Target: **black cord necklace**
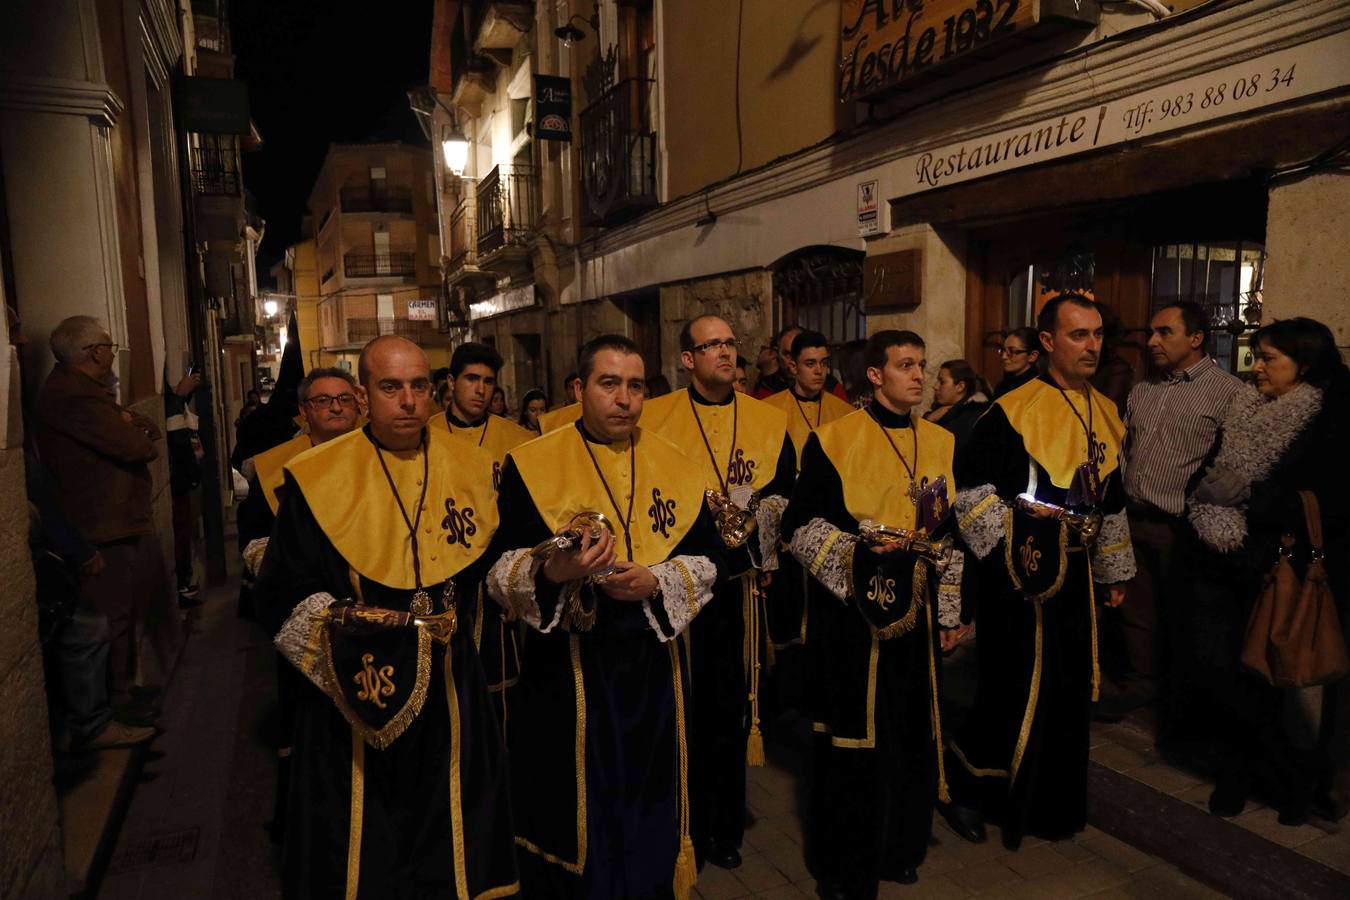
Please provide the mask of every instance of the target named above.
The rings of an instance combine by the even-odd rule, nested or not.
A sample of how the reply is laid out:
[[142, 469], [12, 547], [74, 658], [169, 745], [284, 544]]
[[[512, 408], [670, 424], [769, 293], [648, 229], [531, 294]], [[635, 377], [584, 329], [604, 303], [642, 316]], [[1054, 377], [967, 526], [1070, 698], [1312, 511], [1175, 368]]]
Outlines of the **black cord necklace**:
[[909, 497], [917, 509], [920, 494], [917, 473], [919, 457], [919, 452], [917, 440], [917, 427], [911, 412], [909, 429], [913, 439], [913, 447], [914, 463], [913, 468], [901, 453], [888, 431], [873, 411], [869, 407], [868, 414], [878, 426], [897, 457], [901, 462], [911, 482], [908, 493]]
[[[485, 415], [482, 431], [478, 443], [479, 448], [483, 445], [490, 422], [491, 414]], [[449, 431], [453, 436], [454, 433], [454, 427], [451, 421], [450, 414], [446, 413], [446, 424]]]
[[801, 402], [795, 391], [789, 388], [789, 392], [792, 396], [801, 416], [811, 430], [813, 431], [820, 426], [823, 407], [823, 391], [818, 395], [817, 400], [818, 405], [816, 420], [814, 427], [807, 417]]
[[421, 579], [419, 550], [417, 532], [428, 488], [429, 462], [429, 446], [424, 430], [418, 445], [423, 457], [423, 474], [421, 482], [421, 491], [417, 504], [414, 517], [410, 519], [403, 503], [400, 493], [384, 458], [380, 444], [372, 435], [372, 440], [381, 466], [390, 487], [398, 509], [409, 532], [411, 544], [415, 589], [410, 609], [416, 615], [428, 615], [432, 612], [429, 596], [425, 590]]
[[[715, 473], [724, 495], [728, 495], [729, 491], [728, 480], [719, 469], [715, 455], [702, 424], [701, 419], [691, 393], [688, 398], [695, 420]], [[733, 411], [733, 427], [727, 465], [725, 471], [729, 474], [735, 451], [738, 426], [738, 403], [733, 391], [732, 401]]]
[[1084, 395], [1088, 410], [1088, 416], [1085, 421], [1072, 402], [1064, 388], [1056, 385], [1061, 395], [1084, 429], [1087, 444], [1088, 462], [1095, 462], [1096, 457], [1095, 436], [1093, 429], [1093, 406], [1089, 389]]
[[630, 492], [626, 517], [621, 513], [620, 508], [585, 435], [580, 433], [583, 444], [594, 467], [597, 475], [614, 510], [616, 517], [622, 516], [620, 521], [629, 562], [633, 561], [633, 549], [630, 531], [630, 524], [633, 512], [636, 489], [635, 460], [635, 444], [630, 435]]

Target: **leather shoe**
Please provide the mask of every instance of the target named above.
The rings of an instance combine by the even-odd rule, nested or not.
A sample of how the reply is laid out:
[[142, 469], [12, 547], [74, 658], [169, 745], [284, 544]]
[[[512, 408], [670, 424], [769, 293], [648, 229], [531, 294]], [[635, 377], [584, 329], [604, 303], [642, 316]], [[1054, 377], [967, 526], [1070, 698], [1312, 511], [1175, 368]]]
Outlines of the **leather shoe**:
[[970, 842], [978, 844], [986, 842], [987, 836], [983, 819], [980, 813], [973, 809], [953, 803], [938, 804], [937, 809], [951, 828], [957, 835]]
[[1220, 817], [1229, 818], [1239, 815], [1244, 809], [1247, 798], [1247, 790], [1246, 785], [1236, 781], [1221, 780], [1211, 794], [1208, 803], [1209, 812]]
[[740, 867], [742, 863], [742, 857], [737, 848], [725, 845], [714, 843], [709, 849], [705, 857], [706, 861], [724, 869], [735, 869]]

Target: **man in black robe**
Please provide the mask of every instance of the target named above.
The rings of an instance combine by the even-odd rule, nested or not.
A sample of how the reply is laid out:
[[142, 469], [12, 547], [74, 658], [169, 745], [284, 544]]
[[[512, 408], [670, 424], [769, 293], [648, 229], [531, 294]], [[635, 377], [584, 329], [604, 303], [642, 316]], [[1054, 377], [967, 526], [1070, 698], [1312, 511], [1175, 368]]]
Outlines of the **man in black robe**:
[[[714, 582], [750, 568], [748, 558], [731, 568], [704, 496], [704, 480], [697, 466], [661, 436], [637, 427], [643, 406], [644, 364], [637, 346], [623, 336], [605, 335], [588, 342], [581, 350], [582, 418], [511, 451], [501, 480], [499, 545], [506, 550], [488, 575], [491, 596], [528, 625], [518, 702], [508, 724], [522, 882], [529, 897], [687, 898], [696, 877], [689, 829], [687, 707], [689, 699], [689, 659], [681, 634], [711, 598]], [[582, 513], [602, 513], [611, 524], [594, 541], [585, 527], [575, 532], [577, 546], [548, 552], [540, 547]]]
[[1000, 397], [981, 419], [955, 464], [961, 490], [956, 503], [963, 540], [980, 560], [978, 617], [979, 678], [974, 706], [948, 750], [954, 804], [943, 811], [955, 831], [974, 841], [985, 838], [980, 813], [1001, 823], [1005, 845], [1015, 849], [1026, 833], [1057, 840], [1082, 830], [1086, 823], [1086, 774], [1091, 704], [1096, 701], [1100, 678], [1097, 655], [1096, 602], [1119, 606], [1135, 570], [1126, 517], [1119, 455], [1124, 429], [1113, 403], [1088, 384], [1100, 358], [1103, 324], [1095, 302], [1077, 295], [1062, 295], [1045, 304], [1037, 325], [1049, 362], [1047, 373]]
[[385, 336], [368, 343], [359, 360], [360, 390], [371, 416], [367, 426], [301, 454], [287, 464], [281, 505], [261, 569], [262, 616], [283, 654], [305, 677], [297, 702], [291, 790], [283, 859], [286, 894], [293, 897], [497, 897], [518, 894], [505, 753], [472, 637], [476, 589], [493, 555], [487, 548], [496, 526], [491, 457], [426, 426], [431, 411], [429, 368], [419, 347], [401, 338]]
[[819, 588], [811, 593], [806, 642], [808, 709], [816, 736], [807, 849], [823, 897], [875, 899], [881, 880], [913, 884], [926, 853], [935, 799], [945, 788], [941, 774], [938, 651], [958, 640], [962, 556], [949, 548], [933, 561], [896, 542], [880, 543], [863, 533], [874, 524], [903, 530], [923, 541], [938, 541], [952, 529], [945, 496], [951, 483], [954, 440], [949, 432], [911, 413], [922, 400], [926, 348], [913, 332], [887, 330], [870, 337], [863, 355], [876, 397], [870, 406], [817, 429], [807, 440], [799, 479], [781, 525], [793, 553]]

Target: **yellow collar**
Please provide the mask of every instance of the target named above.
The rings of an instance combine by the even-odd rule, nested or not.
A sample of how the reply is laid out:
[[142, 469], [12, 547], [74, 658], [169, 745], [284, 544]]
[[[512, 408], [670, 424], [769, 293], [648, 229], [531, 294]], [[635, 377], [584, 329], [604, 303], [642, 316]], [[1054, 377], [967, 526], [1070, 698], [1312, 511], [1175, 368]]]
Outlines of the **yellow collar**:
[[806, 401], [796, 397], [792, 390], [788, 389], [765, 398], [764, 402], [781, 410], [786, 415], [786, 426], [796, 450], [799, 470], [802, 451], [809, 435], [818, 427], [842, 418], [854, 412], [854, 408], [828, 391], [823, 391], [816, 400]]
[[[758, 487], [768, 484], [774, 477], [787, 425], [786, 417], [781, 410], [745, 394], [735, 394], [732, 403], [720, 405], [696, 404], [686, 389], [645, 402], [641, 419], [643, 429], [662, 435], [698, 464], [706, 487], [721, 489], [721, 478], [731, 485], [745, 484]], [[734, 427], [735, 447], [731, 447]]]
[[255, 473], [266, 500], [273, 513], [277, 513], [279, 502], [276, 493], [284, 481], [284, 465], [299, 454], [312, 447], [309, 434], [302, 433], [284, 443], [254, 456]]
[[1061, 390], [1037, 377], [995, 401], [1004, 411], [1011, 426], [1022, 438], [1026, 451], [1047, 473], [1055, 486], [1068, 490], [1079, 466], [1089, 460], [1085, 423], [1089, 421], [1089, 402], [1091, 406], [1091, 422], [1097, 445], [1095, 450], [1100, 478], [1104, 481], [1119, 465], [1119, 454], [1125, 430], [1113, 401], [1089, 385], [1089, 400], [1081, 392]]
[[581, 417], [582, 407], [581, 403], [572, 403], [567, 405], [541, 414], [539, 418], [541, 433], [545, 434], [576, 422]]

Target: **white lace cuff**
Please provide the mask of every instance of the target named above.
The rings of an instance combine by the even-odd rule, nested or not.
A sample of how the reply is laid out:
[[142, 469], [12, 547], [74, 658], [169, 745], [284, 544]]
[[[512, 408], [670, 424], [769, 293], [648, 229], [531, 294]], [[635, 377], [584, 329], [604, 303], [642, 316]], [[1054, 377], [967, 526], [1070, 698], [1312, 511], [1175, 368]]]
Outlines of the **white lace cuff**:
[[1105, 516], [1093, 552], [1092, 561], [1094, 581], [1104, 584], [1115, 584], [1131, 580], [1136, 575], [1136, 564], [1132, 547], [1126, 513], [1122, 511]]
[[961, 537], [978, 559], [985, 559], [1004, 536], [1004, 517], [1007, 506], [997, 495], [992, 484], [985, 484], [975, 488], [958, 491], [954, 505], [958, 519], [958, 526]]
[[787, 505], [787, 498], [778, 495], [761, 498], [756, 518], [762, 571], [776, 571], [779, 567], [778, 553], [781, 537], [781, 517]]
[[323, 625], [322, 613], [337, 601], [330, 593], [320, 592], [305, 598], [294, 609], [274, 638], [274, 644], [283, 656], [314, 684], [327, 694], [332, 693], [318, 653]]
[[246, 545], [241, 554], [246, 572], [252, 578], [256, 578], [269, 543], [269, 538], [265, 537], [252, 540]]
[[653, 630], [662, 642], [670, 641], [680, 634], [695, 616], [712, 598], [712, 588], [717, 576], [716, 568], [707, 557], [681, 555], [650, 567], [660, 586], [659, 605], [650, 600], [642, 600], [643, 610]]
[[790, 543], [790, 548], [794, 556], [806, 569], [808, 573], [839, 599], [844, 601], [853, 594], [853, 557], [858, 538], [841, 531], [822, 518], [815, 518], [794, 533]]
[[532, 557], [529, 547], [505, 552], [488, 572], [487, 581], [488, 590], [493, 599], [515, 617], [523, 620], [531, 627], [546, 634], [558, 625], [565, 603], [558, 602], [549, 622], [544, 623], [536, 595], [536, 576], [544, 561]]
[[962, 551], [953, 549], [950, 563], [941, 576], [938, 588], [938, 624], [943, 627], [951, 628], [959, 625], [962, 601], [961, 590], [965, 557]]

